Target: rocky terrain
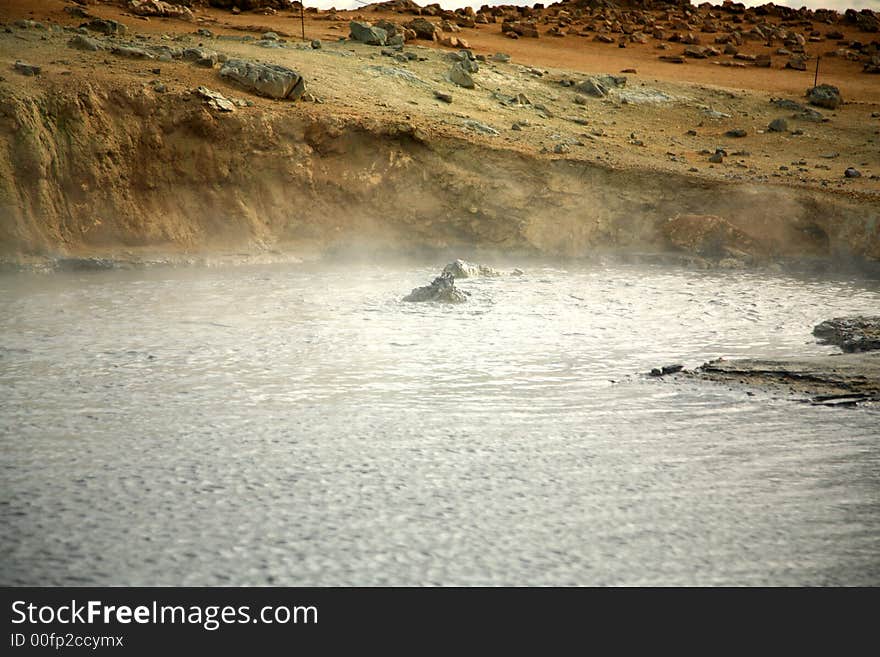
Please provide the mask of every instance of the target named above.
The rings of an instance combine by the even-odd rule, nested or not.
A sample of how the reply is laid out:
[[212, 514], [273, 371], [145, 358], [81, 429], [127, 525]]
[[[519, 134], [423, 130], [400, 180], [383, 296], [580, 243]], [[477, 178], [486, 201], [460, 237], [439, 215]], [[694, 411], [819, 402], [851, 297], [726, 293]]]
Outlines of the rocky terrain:
[[807, 261], [821, 267], [861, 267], [874, 272], [880, 259], [880, 77], [876, 78], [877, 14], [870, 12], [833, 13], [679, 3], [561, 3], [544, 8], [490, 7], [452, 12], [402, 1], [372, 5], [355, 12], [305, 10], [305, 22], [282, 2], [81, 2], [9, 0], [0, 9], [0, 256], [8, 263], [149, 261], [211, 252], [260, 257], [313, 254], [336, 248], [454, 250], [464, 247], [574, 257], [600, 252], [665, 253], [699, 267], [776, 266]]

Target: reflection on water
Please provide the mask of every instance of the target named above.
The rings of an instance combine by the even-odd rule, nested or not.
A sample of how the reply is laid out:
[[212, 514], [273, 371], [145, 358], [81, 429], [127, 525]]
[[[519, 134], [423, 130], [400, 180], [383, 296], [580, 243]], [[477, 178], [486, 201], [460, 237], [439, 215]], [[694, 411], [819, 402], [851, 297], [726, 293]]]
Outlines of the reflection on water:
[[460, 281], [473, 297], [463, 306], [404, 304], [399, 298], [431, 279], [442, 266], [293, 266], [0, 277], [0, 523], [0, 584], [330, 584], [880, 584], [880, 449], [877, 411], [810, 407], [715, 385], [648, 379], [633, 374], [676, 361], [692, 366], [717, 356], [786, 356], [834, 351], [813, 343], [810, 327], [829, 316], [880, 309], [880, 289], [874, 284], [629, 266], [528, 266], [525, 276]]

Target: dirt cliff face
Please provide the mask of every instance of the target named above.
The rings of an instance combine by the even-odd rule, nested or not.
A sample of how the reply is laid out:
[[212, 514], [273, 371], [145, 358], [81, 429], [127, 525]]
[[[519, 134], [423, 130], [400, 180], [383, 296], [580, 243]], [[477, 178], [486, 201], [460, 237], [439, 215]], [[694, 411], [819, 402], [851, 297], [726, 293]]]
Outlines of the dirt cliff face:
[[0, 247], [5, 255], [113, 254], [143, 247], [174, 252], [224, 248], [293, 250], [361, 243], [393, 248], [474, 246], [578, 257], [597, 249], [658, 250], [675, 247], [664, 234], [664, 222], [678, 214], [720, 215], [749, 237], [747, 241], [767, 257], [880, 258], [876, 203], [765, 185], [738, 185], [637, 170], [616, 170], [577, 160], [539, 158], [474, 142], [424, 134], [405, 121], [391, 123], [299, 113], [219, 113], [210, 111], [196, 94], [159, 94], [147, 87], [110, 87], [81, 81], [33, 98], [6, 94], [0, 97], [2, 142]]

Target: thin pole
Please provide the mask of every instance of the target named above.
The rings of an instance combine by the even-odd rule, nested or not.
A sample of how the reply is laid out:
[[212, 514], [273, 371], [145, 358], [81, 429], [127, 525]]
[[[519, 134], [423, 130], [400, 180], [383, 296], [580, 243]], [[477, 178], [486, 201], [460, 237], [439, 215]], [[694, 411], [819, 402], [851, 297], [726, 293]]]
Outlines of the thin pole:
[[305, 35], [304, 20], [304, 0], [300, 0], [301, 19], [302, 39], [304, 42], [306, 39]]
[[818, 86], [817, 85], [819, 68], [819, 64], [821, 57], [822, 56], [817, 55], [814, 82], [814, 87]]

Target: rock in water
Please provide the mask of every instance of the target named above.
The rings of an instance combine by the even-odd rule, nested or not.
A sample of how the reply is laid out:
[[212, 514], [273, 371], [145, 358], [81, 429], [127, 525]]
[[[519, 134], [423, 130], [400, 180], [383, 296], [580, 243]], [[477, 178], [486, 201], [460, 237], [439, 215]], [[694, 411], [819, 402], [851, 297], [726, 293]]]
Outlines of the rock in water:
[[842, 97], [838, 88], [832, 85], [822, 84], [808, 90], [806, 94], [809, 104], [833, 110], [843, 103]]
[[880, 316], [856, 316], [835, 318], [822, 322], [814, 327], [813, 334], [824, 343], [837, 345], [845, 352], [862, 352], [880, 349]]
[[305, 89], [304, 80], [298, 73], [286, 67], [274, 64], [261, 63], [244, 60], [233, 59], [227, 61], [220, 71], [221, 77], [229, 78], [244, 88], [260, 95], [272, 98], [296, 100], [301, 96]]
[[356, 21], [350, 21], [350, 39], [369, 45], [374, 45], [381, 46], [385, 45], [388, 34], [384, 29], [371, 26], [367, 23]]
[[411, 293], [404, 298], [403, 301], [412, 302], [425, 302], [430, 301], [448, 303], [461, 303], [466, 301], [468, 294], [455, 287], [454, 282], [454, 276], [445, 272], [432, 281], [430, 285], [413, 289]]
[[469, 263], [460, 259], [458, 259], [453, 262], [446, 265], [443, 270], [442, 274], [451, 276], [454, 278], [494, 277], [501, 276], [501, 272], [490, 267]]

